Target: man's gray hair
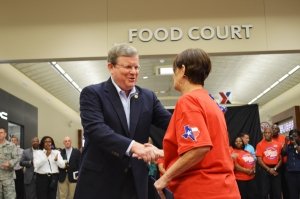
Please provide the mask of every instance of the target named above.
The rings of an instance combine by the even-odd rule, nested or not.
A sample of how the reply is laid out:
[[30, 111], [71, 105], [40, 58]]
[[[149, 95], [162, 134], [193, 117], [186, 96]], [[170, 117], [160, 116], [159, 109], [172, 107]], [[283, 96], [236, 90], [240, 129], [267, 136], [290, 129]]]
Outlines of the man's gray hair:
[[115, 64], [117, 63], [117, 58], [122, 56], [127, 57], [133, 57], [139, 54], [136, 48], [127, 44], [119, 44], [110, 49], [110, 51], [108, 53], [108, 63]]

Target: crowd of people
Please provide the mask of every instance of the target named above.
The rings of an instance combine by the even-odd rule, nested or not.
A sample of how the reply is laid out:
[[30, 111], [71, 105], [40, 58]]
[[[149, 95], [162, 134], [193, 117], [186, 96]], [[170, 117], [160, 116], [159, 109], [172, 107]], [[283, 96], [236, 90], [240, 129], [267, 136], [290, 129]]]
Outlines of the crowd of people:
[[249, 145], [249, 133], [243, 133], [236, 138], [232, 144], [233, 149], [232, 153], [232, 157], [234, 161], [234, 170], [240, 193], [242, 198], [249, 199], [261, 198], [262, 199], [299, 199], [300, 195], [300, 175], [299, 177], [300, 169], [300, 147], [298, 146], [300, 143], [300, 131], [296, 130], [291, 130], [287, 136], [280, 134], [280, 128], [275, 124], [271, 127], [265, 128], [263, 131], [263, 138], [256, 146], [255, 150], [253, 146]]
[[[250, 199], [254, 198], [269, 199], [281, 199], [283, 194], [284, 199], [299, 199], [300, 160], [299, 153], [300, 136], [297, 130], [291, 131], [289, 138], [280, 136], [278, 127], [264, 129], [263, 138], [255, 148], [249, 144], [249, 133], [243, 133], [235, 139], [230, 148], [229, 138], [223, 108], [216, 103], [204, 86], [205, 80], [209, 75], [212, 67], [210, 59], [207, 53], [201, 49], [187, 49], [177, 55], [173, 63], [173, 86], [181, 95], [176, 104], [173, 114], [166, 110], [156, 96], [154, 92], [136, 85], [140, 69], [138, 49], [126, 44], [114, 45], [108, 54], [107, 67], [111, 77], [105, 82], [84, 87], [80, 95], [80, 116], [84, 130], [85, 144], [82, 154], [76, 149], [71, 147], [71, 141], [69, 137], [64, 138], [65, 149], [57, 150], [53, 140], [50, 136], [42, 137], [40, 144], [37, 137], [32, 140], [32, 147], [21, 152], [14, 144], [5, 140], [6, 130], [0, 127], [0, 145], [10, 158], [0, 157], [2, 192], [6, 198], [14, 198], [16, 193], [13, 180], [14, 167], [16, 171], [23, 167], [25, 171], [24, 179], [26, 198], [49, 199], [55, 199], [58, 192], [60, 198], [91, 199], [105, 198], [112, 199], [152, 199], [156, 198], [195, 199]], [[159, 149], [149, 142], [151, 124], [166, 132], [163, 139], [163, 149]], [[154, 175], [155, 170], [160, 170], [160, 175]], [[149, 181], [149, 175], [154, 179]], [[287, 184], [287, 188], [280, 188]]]
[[66, 136], [63, 141], [64, 147], [63, 149], [56, 148], [53, 138], [49, 136], [44, 136], [40, 142], [38, 137], [34, 137], [32, 140], [32, 146], [26, 150], [20, 148], [18, 139], [16, 136], [12, 136], [10, 140], [6, 140], [7, 132], [5, 128], [0, 127], [0, 186], [0, 198], [9, 199], [61, 199], [73, 199], [80, 165], [81, 153], [78, 149], [72, 147], [72, 143], [70, 137]]

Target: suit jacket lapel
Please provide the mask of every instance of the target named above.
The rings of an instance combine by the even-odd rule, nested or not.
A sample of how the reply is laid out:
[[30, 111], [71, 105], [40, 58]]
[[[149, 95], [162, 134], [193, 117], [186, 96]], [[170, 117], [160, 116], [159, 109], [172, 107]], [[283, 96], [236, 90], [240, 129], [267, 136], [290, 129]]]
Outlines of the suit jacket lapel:
[[65, 160], [67, 160], [66, 149], [62, 149], [61, 154], [62, 158]]
[[140, 113], [142, 109], [142, 105], [143, 103], [138, 90], [137, 89], [137, 94], [136, 94], [131, 98], [130, 109], [130, 136], [132, 139], [135, 133], [135, 130], [139, 119]]
[[127, 136], [129, 136], [129, 132], [126, 117], [125, 112], [121, 101], [119, 95], [116, 90], [116, 89], [113, 84], [110, 78], [107, 82], [105, 90], [112, 105], [112, 106], [116, 112], [118, 116], [124, 130]]
[[33, 151], [32, 147], [30, 148], [29, 159], [32, 160], [33, 160]]
[[71, 161], [73, 155], [74, 149], [72, 146], [72, 150], [70, 155], [69, 162]]

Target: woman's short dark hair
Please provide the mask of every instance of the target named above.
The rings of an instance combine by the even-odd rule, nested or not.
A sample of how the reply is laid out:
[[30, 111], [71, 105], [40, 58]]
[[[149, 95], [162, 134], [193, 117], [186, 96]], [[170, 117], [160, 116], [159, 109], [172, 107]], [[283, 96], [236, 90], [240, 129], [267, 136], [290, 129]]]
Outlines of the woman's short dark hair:
[[182, 68], [183, 64], [185, 67], [185, 75], [191, 83], [204, 85], [204, 81], [208, 76], [211, 70], [211, 61], [207, 53], [201, 49], [187, 49], [176, 56], [174, 61], [173, 64], [173, 69], [175, 73], [176, 68]]
[[44, 148], [45, 140], [49, 138], [50, 140], [51, 138], [52, 145], [52, 149], [56, 149], [54, 141], [52, 137], [48, 136], [44, 136], [41, 140], [39, 145], [39, 149], [43, 150]]

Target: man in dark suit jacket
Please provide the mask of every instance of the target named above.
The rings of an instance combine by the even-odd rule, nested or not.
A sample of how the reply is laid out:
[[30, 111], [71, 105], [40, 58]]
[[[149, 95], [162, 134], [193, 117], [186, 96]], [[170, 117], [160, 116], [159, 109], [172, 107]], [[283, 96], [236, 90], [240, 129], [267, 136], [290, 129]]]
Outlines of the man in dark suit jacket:
[[39, 147], [39, 139], [36, 137], [35, 136], [32, 140], [32, 147], [29, 148], [24, 150], [20, 161], [20, 165], [24, 167], [25, 167], [24, 172], [24, 180], [25, 194], [25, 198], [28, 199], [37, 199], [36, 192], [36, 187], [34, 171], [33, 162], [33, 150], [37, 150]]
[[81, 154], [79, 150], [75, 148], [72, 147], [72, 143], [70, 137], [66, 136], [64, 139], [63, 143], [65, 147], [65, 148], [61, 150], [61, 155], [63, 159], [64, 159], [66, 163], [66, 167], [63, 169], [59, 169], [59, 182], [58, 187], [59, 185], [59, 191], [60, 199], [69, 199], [69, 198], [73, 199], [76, 185], [79, 168], [80, 164]]
[[[148, 175], [147, 162], [152, 161], [159, 156], [155, 147], [143, 144], [148, 142], [148, 138], [150, 135], [150, 127], [152, 124], [162, 129], [166, 130], [170, 119], [171, 114], [163, 107], [153, 92], [136, 86], [139, 70], [139, 57], [135, 48], [125, 44], [115, 46], [111, 49], [108, 55], [108, 67], [111, 77], [108, 81], [99, 84], [88, 86], [82, 90], [80, 98], [80, 107], [82, 123], [84, 128], [85, 144], [82, 156], [82, 162], [75, 194], [75, 199], [87, 198], [92, 199], [104, 198], [115, 199], [148, 199]], [[134, 153], [134, 157], [130, 156]]]

